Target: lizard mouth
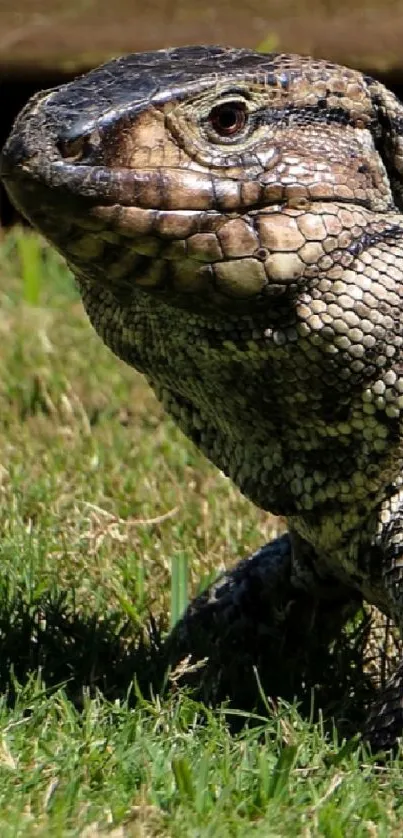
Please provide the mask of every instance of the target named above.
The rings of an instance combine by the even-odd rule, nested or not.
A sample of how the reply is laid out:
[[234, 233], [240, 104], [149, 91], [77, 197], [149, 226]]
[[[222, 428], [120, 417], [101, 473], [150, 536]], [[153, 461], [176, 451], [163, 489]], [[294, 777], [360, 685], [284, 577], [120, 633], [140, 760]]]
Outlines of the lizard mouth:
[[34, 154], [29, 159], [17, 160], [11, 143], [1, 157], [1, 175], [13, 201], [41, 232], [61, 251], [75, 273], [121, 293], [137, 288], [160, 297], [175, 307], [243, 310], [247, 307], [266, 306], [268, 301], [313, 279], [338, 262], [347, 267], [359, 252], [372, 212], [363, 201], [352, 201], [320, 181], [310, 189], [302, 184], [266, 183], [255, 180], [241, 180], [224, 176], [214, 179], [211, 173], [158, 167], [137, 169], [64, 160], [57, 149], [47, 155]]
[[[0, 175], [13, 199], [35, 224], [34, 212], [29, 200], [30, 193], [40, 193], [43, 200], [47, 189], [51, 190], [51, 202], [80, 200], [88, 206], [118, 206], [161, 211], [190, 211], [227, 213], [238, 212], [274, 205], [297, 209], [307, 209], [311, 203], [320, 201], [355, 205], [372, 209], [368, 199], [346, 195], [346, 190], [338, 187], [337, 179], [329, 177], [310, 183], [301, 176], [293, 182], [280, 176], [267, 177], [267, 171], [260, 177], [247, 170], [227, 175], [224, 170], [219, 172], [170, 166], [138, 167], [103, 165], [89, 161], [82, 162], [65, 159], [55, 146], [23, 156], [11, 137], [2, 152], [0, 160]], [[273, 149], [273, 163], [269, 169], [275, 169], [276, 149]]]

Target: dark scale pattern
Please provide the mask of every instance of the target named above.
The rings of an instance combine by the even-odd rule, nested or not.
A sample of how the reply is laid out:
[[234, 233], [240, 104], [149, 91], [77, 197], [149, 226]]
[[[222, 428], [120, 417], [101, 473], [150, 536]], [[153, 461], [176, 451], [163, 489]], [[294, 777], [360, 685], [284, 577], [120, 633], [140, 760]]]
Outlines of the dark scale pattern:
[[[110, 349], [142, 372], [182, 429], [258, 506], [287, 517], [290, 535], [269, 545], [225, 575], [192, 604], [171, 639], [173, 661], [188, 652], [213, 659], [237, 649], [239, 638], [265, 635], [274, 662], [294, 672], [297, 657], [313, 630], [331, 640], [363, 597], [403, 626], [402, 440], [403, 390], [402, 270], [403, 107], [382, 85], [352, 70], [314, 59], [211, 47], [192, 47], [130, 56], [112, 62], [59, 89], [35, 97], [19, 117], [2, 155], [1, 172], [13, 201], [64, 255], [75, 273], [90, 320]], [[391, 746], [403, 732], [403, 664], [370, 714], [367, 734], [374, 747]]]

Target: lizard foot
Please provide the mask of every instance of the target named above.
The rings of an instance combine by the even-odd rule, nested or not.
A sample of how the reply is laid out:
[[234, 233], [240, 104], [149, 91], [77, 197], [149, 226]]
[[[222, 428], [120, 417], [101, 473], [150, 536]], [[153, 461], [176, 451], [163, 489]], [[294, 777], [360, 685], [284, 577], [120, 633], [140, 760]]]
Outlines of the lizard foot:
[[[344, 624], [360, 608], [361, 600], [353, 596], [329, 601], [319, 600], [292, 585], [290, 577], [291, 547], [289, 536], [285, 535], [268, 544], [224, 574], [192, 602], [168, 639], [168, 658], [175, 671], [173, 676], [175, 684], [190, 686], [200, 700], [210, 704], [215, 704], [229, 697], [238, 708], [250, 709], [258, 703], [259, 691], [258, 678], [265, 695], [283, 697], [291, 702], [297, 695], [309, 713], [313, 688], [319, 683], [333, 683], [329, 673], [332, 666], [337, 669], [340, 663], [338, 654], [329, 657], [329, 645], [340, 634]], [[340, 677], [337, 671], [334, 681], [340, 684]]]

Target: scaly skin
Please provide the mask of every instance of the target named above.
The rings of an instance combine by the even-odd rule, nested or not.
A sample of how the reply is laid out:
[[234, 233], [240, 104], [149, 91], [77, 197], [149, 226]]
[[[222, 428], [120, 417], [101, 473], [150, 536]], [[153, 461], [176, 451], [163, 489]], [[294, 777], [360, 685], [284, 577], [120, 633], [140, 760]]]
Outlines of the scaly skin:
[[[402, 292], [403, 248], [402, 237], [403, 107], [380, 83], [351, 70], [300, 56], [262, 55], [244, 50], [192, 47], [130, 56], [114, 61], [59, 89], [35, 96], [19, 117], [2, 155], [2, 177], [14, 203], [62, 252], [76, 276], [88, 315], [99, 334], [115, 353], [144, 373], [166, 408], [196, 445], [260, 507], [288, 517], [289, 534], [234, 569], [192, 604], [172, 639], [173, 654], [228, 655], [242, 635], [264, 630], [277, 662], [279, 642], [286, 672], [295, 648], [302, 649], [313, 633], [334, 637], [363, 598], [403, 625], [402, 444], [403, 378]], [[399, 665], [393, 680], [371, 714], [366, 733], [374, 748], [392, 746], [403, 729], [403, 665]]]

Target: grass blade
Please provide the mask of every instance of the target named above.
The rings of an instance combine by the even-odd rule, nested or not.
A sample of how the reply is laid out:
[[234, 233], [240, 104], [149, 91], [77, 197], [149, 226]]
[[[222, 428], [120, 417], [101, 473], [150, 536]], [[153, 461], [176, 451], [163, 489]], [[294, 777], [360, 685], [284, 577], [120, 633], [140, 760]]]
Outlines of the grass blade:
[[187, 557], [183, 552], [179, 552], [172, 557], [171, 582], [171, 628], [173, 628], [181, 617], [187, 606], [188, 600], [187, 589], [188, 591], [188, 562]]
[[23, 298], [25, 303], [29, 305], [35, 306], [39, 304], [42, 274], [42, 251], [40, 239], [34, 234], [25, 231], [16, 237], [16, 243], [21, 271], [23, 290]]

